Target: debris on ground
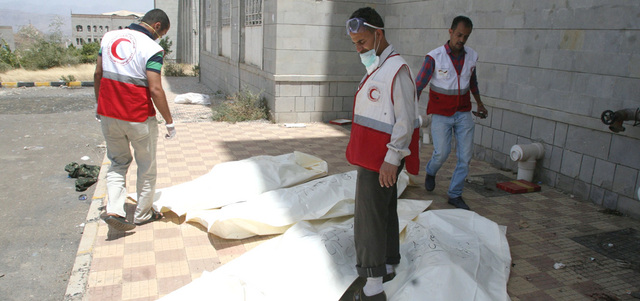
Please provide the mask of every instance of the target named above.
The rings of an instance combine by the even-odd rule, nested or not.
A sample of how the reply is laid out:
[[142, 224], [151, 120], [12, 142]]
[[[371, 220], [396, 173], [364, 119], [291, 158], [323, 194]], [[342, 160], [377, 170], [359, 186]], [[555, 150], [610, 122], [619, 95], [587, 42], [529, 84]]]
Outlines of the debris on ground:
[[66, 165], [64, 170], [68, 172], [68, 177], [73, 178], [77, 178], [75, 185], [76, 187], [76, 191], [84, 191], [97, 182], [98, 177], [100, 170], [100, 166], [83, 164], [79, 164], [75, 162]]

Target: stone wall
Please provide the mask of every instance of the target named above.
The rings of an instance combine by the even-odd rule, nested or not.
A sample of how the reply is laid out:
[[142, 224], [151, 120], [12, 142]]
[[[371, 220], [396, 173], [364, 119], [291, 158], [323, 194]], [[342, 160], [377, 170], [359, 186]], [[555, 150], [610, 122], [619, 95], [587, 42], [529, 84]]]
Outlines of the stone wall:
[[[490, 162], [497, 167], [515, 170], [518, 166], [508, 158], [509, 150], [515, 144], [539, 142], [545, 146], [545, 157], [538, 162], [535, 180], [559, 188], [580, 198], [640, 218], [640, 204], [636, 195], [640, 185], [640, 128], [627, 123], [625, 132], [613, 133], [599, 120], [602, 111], [640, 107], [640, 21], [640, 2], [600, 0], [489, 0], [483, 1], [451, 0], [410, 1], [406, 0], [354, 1], [281, 0], [263, 2], [264, 40], [263, 65], [255, 67], [242, 64], [241, 0], [230, 0], [232, 11], [231, 57], [220, 57], [217, 11], [221, 0], [202, 0], [203, 6], [210, 2], [212, 11], [211, 50], [201, 57], [202, 80], [205, 84], [228, 93], [246, 87], [265, 93], [276, 122], [325, 121], [350, 115], [356, 85], [364, 73], [351, 41], [345, 33], [344, 24], [350, 13], [361, 6], [372, 5], [384, 16], [387, 38], [409, 63], [416, 75], [427, 52], [447, 42], [451, 20], [458, 15], [467, 15], [474, 21], [474, 30], [467, 44], [478, 52], [480, 57], [477, 69], [480, 92], [489, 112], [489, 118], [477, 121], [474, 140], [476, 159]], [[421, 111], [425, 111], [428, 93], [423, 93], [420, 103]]]

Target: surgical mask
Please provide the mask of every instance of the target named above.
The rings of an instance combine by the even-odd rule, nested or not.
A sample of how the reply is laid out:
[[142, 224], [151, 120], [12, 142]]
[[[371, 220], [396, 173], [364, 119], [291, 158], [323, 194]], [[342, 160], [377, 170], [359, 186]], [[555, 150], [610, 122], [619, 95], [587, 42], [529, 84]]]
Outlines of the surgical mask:
[[375, 49], [373, 49], [359, 55], [362, 63], [366, 68], [367, 72], [367, 74], [371, 74], [378, 66], [379, 60], [380, 60], [379, 56], [376, 55], [376, 53]]
[[378, 66], [380, 60], [379, 56], [376, 55], [376, 39], [377, 35], [374, 34], [374, 48], [364, 53], [360, 53], [361, 62], [365, 67], [367, 71], [367, 74], [371, 74]]

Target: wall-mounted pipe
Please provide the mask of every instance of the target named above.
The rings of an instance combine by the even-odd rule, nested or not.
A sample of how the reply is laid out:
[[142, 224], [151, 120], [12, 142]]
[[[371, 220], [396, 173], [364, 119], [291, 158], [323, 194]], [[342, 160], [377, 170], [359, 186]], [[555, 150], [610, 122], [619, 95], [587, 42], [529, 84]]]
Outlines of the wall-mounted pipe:
[[511, 147], [510, 154], [510, 158], [514, 161], [518, 161], [518, 171], [517, 178], [518, 180], [522, 179], [530, 182], [533, 180], [533, 176], [536, 164], [536, 160], [542, 158], [544, 154], [544, 146], [540, 143], [531, 143], [533, 144], [519, 145], [515, 145]]
[[640, 108], [635, 109], [624, 109], [614, 112], [610, 110], [604, 111], [601, 116], [602, 122], [609, 126], [610, 130], [616, 133], [624, 131], [625, 129], [622, 125], [624, 121], [628, 121], [633, 120], [634, 122], [633, 126], [640, 124]]

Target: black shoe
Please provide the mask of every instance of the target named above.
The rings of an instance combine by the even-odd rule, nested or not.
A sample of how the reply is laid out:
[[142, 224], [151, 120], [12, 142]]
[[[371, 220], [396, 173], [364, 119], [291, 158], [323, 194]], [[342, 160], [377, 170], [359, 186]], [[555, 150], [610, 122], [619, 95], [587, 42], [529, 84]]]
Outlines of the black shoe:
[[428, 191], [433, 191], [435, 188], [435, 176], [430, 176], [432, 175], [427, 174], [425, 178], [425, 189]]
[[385, 283], [394, 279], [396, 275], [396, 273], [394, 272], [390, 272], [392, 273], [389, 273], [384, 276], [383, 277], [383, 283]]
[[372, 296], [366, 296], [364, 293], [362, 288], [359, 289], [359, 290], [354, 293], [354, 301], [364, 301], [368, 300], [373, 301], [387, 301], [387, 297], [384, 291], [376, 295]]
[[117, 216], [113, 216], [109, 215], [111, 216], [107, 216], [104, 220], [108, 225], [117, 230], [122, 231], [128, 231], [133, 229], [137, 226], [136, 225], [132, 223], [127, 221], [124, 217]]
[[470, 210], [469, 206], [466, 204], [462, 198], [463, 197], [457, 197], [455, 198], [449, 198], [448, 203], [456, 207], [457, 208], [468, 210]]

